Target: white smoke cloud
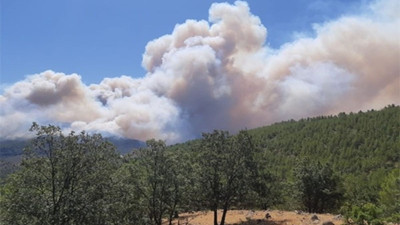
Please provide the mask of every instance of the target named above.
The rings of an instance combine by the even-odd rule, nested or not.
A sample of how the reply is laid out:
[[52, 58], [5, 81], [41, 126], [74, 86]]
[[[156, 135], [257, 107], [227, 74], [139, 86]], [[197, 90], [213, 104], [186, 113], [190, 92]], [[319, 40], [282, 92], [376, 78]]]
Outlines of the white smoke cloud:
[[209, 11], [209, 22], [189, 20], [176, 26], [172, 33], [161, 37], [148, 43], [143, 58], [142, 65], [148, 72], [144, 77], [135, 79], [125, 76], [104, 79], [100, 84], [85, 85], [78, 74], [70, 75], [48, 71], [30, 76], [6, 88], [0, 98], [0, 137], [9, 138], [24, 136], [32, 121], [61, 124], [66, 130], [88, 130], [139, 139], [159, 138], [174, 142], [196, 137], [203, 132], [215, 129], [227, 129], [235, 131], [246, 127], [250, 128], [288, 119], [382, 107], [388, 104], [400, 104], [399, 86], [400, 82], [400, 36], [398, 11], [400, 7], [398, 1], [388, 0], [374, 3], [369, 14], [345, 17], [315, 26], [315, 37], [302, 37], [277, 49], [271, 49], [266, 45], [267, 31], [258, 17], [251, 14], [247, 3], [239, 1], [232, 5], [225, 3], [213, 4]]

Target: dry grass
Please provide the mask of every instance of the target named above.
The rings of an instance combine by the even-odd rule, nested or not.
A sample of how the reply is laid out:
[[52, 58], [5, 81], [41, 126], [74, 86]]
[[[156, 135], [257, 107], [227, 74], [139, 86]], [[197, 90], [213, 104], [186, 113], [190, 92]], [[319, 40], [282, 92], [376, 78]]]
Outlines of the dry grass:
[[[343, 221], [339, 219], [335, 219], [335, 215], [329, 214], [317, 214], [300, 213], [285, 211], [274, 210], [266, 211], [235, 210], [231, 210], [227, 212], [226, 223], [228, 225], [321, 225], [325, 222], [332, 221], [335, 225], [339, 225], [343, 224]], [[213, 225], [213, 212], [207, 211], [208, 212], [203, 212], [185, 213], [181, 214], [179, 218], [174, 220], [173, 225]], [[319, 220], [313, 222], [310, 218], [314, 215], [318, 215]], [[270, 220], [265, 218], [266, 213], [269, 213], [271, 216]], [[222, 212], [218, 213], [220, 220]], [[167, 222], [164, 224], [168, 224]]]

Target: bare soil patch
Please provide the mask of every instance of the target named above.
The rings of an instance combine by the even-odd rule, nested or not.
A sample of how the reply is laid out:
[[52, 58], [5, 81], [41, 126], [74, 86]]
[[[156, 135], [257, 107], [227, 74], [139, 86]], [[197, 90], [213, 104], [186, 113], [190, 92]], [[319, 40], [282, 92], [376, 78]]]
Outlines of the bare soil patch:
[[[343, 220], [334, 215], [330, 214], [312, 214], [301, 212], [282, 211], [276, 210], [261, 211], [243, 210], [231, 210], [227, 212], [226, 223], [228, 225], [322, 225], [326, 222], [331, 222], [335, 225], [339, 225], [343, 224]], [[180, 214], [179, 218], [174, 220], [172, 224], [176, 225], [213, 225], [213, 212], [209, 211], [204, 212], [184, 213]], [[314, 215], [318, 216], [318, 220], [313, 220], [310, 218]], [[222, 211], [218, 212], [219, 220], [221, 219]], [[266, 213], [270, 214], [271, 218], [266, 219]], [[163, 223], [168, 225], [168, 222]]]

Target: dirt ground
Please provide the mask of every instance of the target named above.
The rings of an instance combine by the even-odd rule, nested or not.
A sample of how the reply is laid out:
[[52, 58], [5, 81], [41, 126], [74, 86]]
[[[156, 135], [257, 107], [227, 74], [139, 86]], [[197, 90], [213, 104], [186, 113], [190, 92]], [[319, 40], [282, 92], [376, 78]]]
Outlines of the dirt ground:
[[[335, 225], [339, 225], [343, 224], [343, 220], [339, 217], [331, 214], [311, 214], [306, 213], [302, 212], [294, 212], [274, 210], [264, 211], [236, 210], [231, 210], [227, 212], [226, 220], [226, 224], [229, 225], [321, 225], [325, 222], [331, 221]], [[173, 225], [213, 225], [213, 212], [207, 211], [208, 212], [203, 212], [185, 213], [181, 214], [179, 218], [174, 220]], [[313, 220], [310, 218], [314, 215], [317, 215], [318, 220]], [[266, 219], [265, 217], [268, 212], [272, 218]], [[219, 219], [220, 219], [222, 212], [218, 212]], [[166, 221], [165, 224], [169, 224]]]

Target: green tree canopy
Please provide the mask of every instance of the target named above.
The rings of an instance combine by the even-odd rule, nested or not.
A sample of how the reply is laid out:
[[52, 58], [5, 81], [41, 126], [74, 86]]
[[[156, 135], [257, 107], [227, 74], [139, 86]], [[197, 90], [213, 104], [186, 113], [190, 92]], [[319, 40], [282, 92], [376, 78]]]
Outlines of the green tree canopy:
[[254, 153], [256, 149], [252, 143], [252, 138], [248, 135], [247, 131], [242, 131], [235, 137], [230, 136], [228, 132], [215, 130], [213, 133], [204, 133], [200, 148], [199, 161], [200, 170], [199, 179], [201, 191], [205, 205], [214, 212], [214, 225], [218, 225], [218, 221], [217, 210], [221, 208], [223, 209], [220, 225], [224, 225], [226, 214], [229, 208], [240, 196], [244, 196], [251, 186], [251, 180], [252, 170], [257, 168], [254, 162]]
[[297, 185], [299, 192], [299, 198], [304, 207], [306, 208], [309, 213], [320, 213], [337, 208], [338, 208], [340, 201], [342, 198], [342, 194], [339, 188], [340, 186], [339, 180], [337, 176], [335, 176], [332, 170], [329, 165], [323, 165], [318, 162], [313, 162], [310, 160], [303, 160], [298, 166], [295, 171], [296, 176], [297, 180]]
[[175, 162], [166, 152], [166, 145], [164, 141], [149, 140], [147, 142], [147, 148], [141, 149], [136, 152], [129, 164], [129, 174], [127, 178], [129, 182], [133, 185], [132, 191], [138, 194], [139, 199], [131, 199], [134, 201], [140, 201], [141, 203], [143, 212], [142, 217], [147, 219], [147, 223], [157, 225], [161, 225], [164, 216], [168, 215], [171, 221], [176, 209], [176, 207], [180, 199], [180, 185], [176, 169]]
[[101, 135], [89, 135], [84, 132], [77, 135], [73, 132], [66, 136], [62, 134], [61, 129], [55, 126], [40, 126], [34, 123], [30, 130], [36, 132], [36, 137], [25, 151], [25, 157], [21, 164], [21, 168], [10, 177], [3, 190], [4, 194], [1, 199], [1, 211], [3, 224], [38, 224], [42, 225], [49, 224], [53, 225], [107, 224], [108, 208], [113, 200], [109, 198], [112, 188], [111, 176], [119, 164], [119, 158], [113, 146], [102, 139]]
[[391, 173], [389, 173], [382, 184], [382, 188], [380, 192], [379, 193], [379, 202], [384, 210], [386, 216], [389, 217], [393, 217], [389, 219], [391, 220], [398, 223], [400, 222], [400, 168], [395, 168], [397, 169], [393, 169]]

